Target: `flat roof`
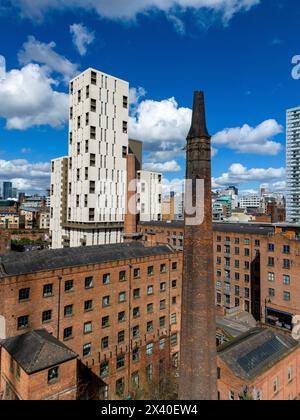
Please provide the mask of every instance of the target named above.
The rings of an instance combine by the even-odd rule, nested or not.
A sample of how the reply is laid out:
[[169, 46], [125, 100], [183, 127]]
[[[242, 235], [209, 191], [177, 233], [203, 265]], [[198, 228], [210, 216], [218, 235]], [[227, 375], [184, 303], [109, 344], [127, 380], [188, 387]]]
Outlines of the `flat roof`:
[[71, 350], [44, 329], [40, 330], [34, 330], [19, 336], [11, 337], [1, 341], [0, 343], [22, 368], [26, 373], [31, 374], [54, 366], [73, 359], [77, 358], [77, 354]]
[[34, 273], [70, 267], [75, 267], [92, 264], [99, 264], [114, 261], [126, 260], [143, 257], [147, 257], [163, 255], [167, 255], [175, 252], [169, 245], [163, 245], [152, 247], [148, 247], [139, 242], [104, 245], [86, 247], [70, 248], [50, 250], [33, 251], [26, 253], [16, 253], [6, 255], [0, 258], [0, 277], [10, 276]]
[[290, 336], [270, 328], [266, 329], [260, 328], [255, 328], [245, 334], [230, 342], [225, 344], [218, 349], [218, 355], [236, 376], [246, 381], [254, 379], [273, 366], [280, 360], [300, 346], [299, 342], [295, 340]]
[[[262, 235], [269, 235], [270, 233], [274, 233], [275, 228], [273, 224], [250, 223], [241, 223], [219, 222], [213, 222], [213, 230], [223, 232], [244, 233]], [[171, 228], [169, 229], [175, 228], [184, 229], [184, 221], [176, 221], [172, 222], [160, 221], [155, 221], [153, 222], [139, 222], [139, 225], [144, 226], [158, 227]]]

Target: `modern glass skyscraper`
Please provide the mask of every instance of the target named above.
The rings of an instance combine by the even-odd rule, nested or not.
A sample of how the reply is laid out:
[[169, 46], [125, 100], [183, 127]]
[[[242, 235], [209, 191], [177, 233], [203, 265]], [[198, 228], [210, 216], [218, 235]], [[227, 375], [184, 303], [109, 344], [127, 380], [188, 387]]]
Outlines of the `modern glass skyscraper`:
[[298, 107], [287, 110], [287, 118], [286, 125], [287, 129], [286, 138], [286, 152], [287, 182], [287, 222], [300, 223], [300, 106]]
[[3, 199], [5, 199], [5, 200], [9, 198], [12, 198], [12, 182], [3, 182]]

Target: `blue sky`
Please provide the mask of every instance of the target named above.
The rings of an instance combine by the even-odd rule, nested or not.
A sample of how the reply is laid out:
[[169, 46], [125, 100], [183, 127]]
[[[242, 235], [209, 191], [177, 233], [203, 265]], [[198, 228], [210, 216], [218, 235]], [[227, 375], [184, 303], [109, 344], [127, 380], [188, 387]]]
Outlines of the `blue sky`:
[[90, 66], [130, 81], [132, 102], [130, 125], [131, 135], [145, 141], [144, 148], [145, 168], [163, 170], [166, 178], [173, 181], [175, 188], [183, 177], [185, 164], [182, 149], [190, 121], [193, 91], [199, 89], [205, 90], [208, 125], [214, 147], [213, 169], [214, 187], [237, 184], [241, 190], [255, 190], [262, 184], [268, 184], [270, 189], [285, 190], [285, 109], [300, 105], [300, 79], [292, 78], [292, 58], [300, 54], [299, 33], [300, 5], [292, 0], [127, 0], [127, 8], [121, 0], [91, 0], [88, 8], [83, 0], [60, 2], [56, 0], [0, 0], [0, 54], [6, 60], [6, 73], [0, 71], [0, 180], [11, 179], [22, 191], [43, 191], [49, 183], [49, 160], [67, 154], [67, 79]]

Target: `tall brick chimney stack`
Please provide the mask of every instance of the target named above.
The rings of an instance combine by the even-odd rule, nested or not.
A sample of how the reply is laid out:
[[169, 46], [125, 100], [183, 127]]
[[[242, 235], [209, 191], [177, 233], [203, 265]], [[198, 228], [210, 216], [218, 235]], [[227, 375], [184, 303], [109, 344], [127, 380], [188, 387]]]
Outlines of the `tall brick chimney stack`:
[[132, 153], [128, 153], [127, 158], [127, 189], [126, 206], [126, 210], [124, 226], [124, 241], [129, 242], [136, 238], [135, 237], [137, 233], [137, 215], [131, 212], [130, 209], [129, 203], [133, 204], [136, 193], [135, 189], [136, 187], [136, 156]]
[[[187, 137], [186, 156], [186, 179], [193, 182], [192, 194], [193, 206], [200, 209], [204, 203], [204, 221], [191, 226], [189, 222], [192, 215], [185, 213], [185, 228], [182, 303], [181, 338], [179, 396], [180, 400], [217, 400], [216, 330], [213, 267], [213, 242], [212, 219], [211, 188], [211, 138], [207, 131], [205, 113], [204, 96], [203, 92], [195, 92], [192, 121], [191, 128]], [[204, 202], [196, 199], [196, 179], [204, 180]], [[187, 185], [186, 188], [186, 200], [191, 201], [187, 194]]]

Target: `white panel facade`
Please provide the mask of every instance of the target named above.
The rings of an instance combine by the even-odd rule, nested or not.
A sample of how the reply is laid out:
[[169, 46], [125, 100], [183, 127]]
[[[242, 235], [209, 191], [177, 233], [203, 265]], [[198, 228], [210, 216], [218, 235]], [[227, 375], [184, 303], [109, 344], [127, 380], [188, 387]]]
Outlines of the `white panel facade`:
[[144, 222], [151, 221], [158, 221], [162, 219], [162, 174], [154, 172], [146, 171], [141, 170], [137, 172], [137, 209], [140, 214], [140, 221]]
[[286, 206], [287, 215], [286, 217], [288, 222], [295, 223], [300, 223], [300, 107], [287, 110], [286, 133], [286, 155], [287, 163], [286, 161], [287, 175], [287, 202]]

